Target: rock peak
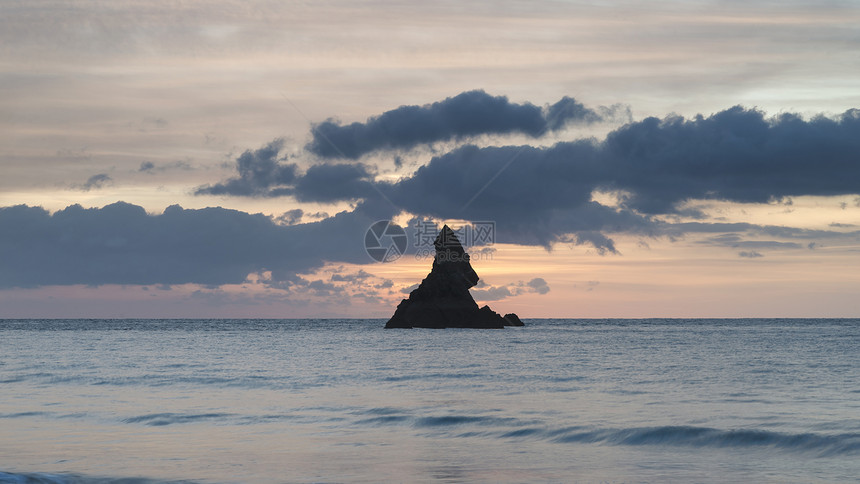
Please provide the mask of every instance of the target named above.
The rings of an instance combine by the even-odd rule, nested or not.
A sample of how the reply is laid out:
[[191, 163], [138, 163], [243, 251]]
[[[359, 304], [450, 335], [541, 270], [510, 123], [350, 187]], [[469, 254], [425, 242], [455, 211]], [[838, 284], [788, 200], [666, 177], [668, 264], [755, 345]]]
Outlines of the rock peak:
[[510, 314], [503, 317], [491, 310], [487, 305], [479, 308], [468, 289], [478, 284], [479, 277], [471, 266], [469, 256], [465, 251], [454, 231], [445, 224], [434, 241], [436, 252], [430, 273], [410, 295], [399, 304], [394, 314], [385, 327], [390, 328], [410, 328], [414, 327], [435, 328], [457, 327], [462, 328], [502, 328], [506, 326], [522, 326], [523, 324], [515, 314]]
[[464, 254], [468, 257], [456, 234], [448, 225], [444, 225], [437, 236], [434, 242], [434, 245], [437, 255], [441, 252], [454, 252], [458, 254]]
[[478, 282], [479, 278], [477, 274], [471, 266], [469, 255], [466, 253], [454, 231], [445, 225], [440, 231], [435, 240], [434, 244], [436, 251], [431, 273], [435, 272], [439, 273], [444, 272], [448, 279], [456, 280], [460, 283], [465, 285], [467, 289], [475, 286]]

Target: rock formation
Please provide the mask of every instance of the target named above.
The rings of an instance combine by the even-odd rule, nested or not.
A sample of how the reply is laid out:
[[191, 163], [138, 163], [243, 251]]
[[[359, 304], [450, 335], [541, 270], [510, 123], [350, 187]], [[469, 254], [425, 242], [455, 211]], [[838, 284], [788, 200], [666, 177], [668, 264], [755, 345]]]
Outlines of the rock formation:
[[411, 292], [408, 299], [404, 299], [398, 306], [393, 316], [387, 323], [385, 328], [476, 328], [499, 329], [505, 326], [524, 326], [515, 313], [508, 314], [503, 317], [486, 306], [479, 308], [468, 289], [477, 284], [479, 277], [470, 265], [470, 259], [453, 231], [446, 225], [442, 229], [434, 242], [436, 252], [431, 271], [416, 289]]

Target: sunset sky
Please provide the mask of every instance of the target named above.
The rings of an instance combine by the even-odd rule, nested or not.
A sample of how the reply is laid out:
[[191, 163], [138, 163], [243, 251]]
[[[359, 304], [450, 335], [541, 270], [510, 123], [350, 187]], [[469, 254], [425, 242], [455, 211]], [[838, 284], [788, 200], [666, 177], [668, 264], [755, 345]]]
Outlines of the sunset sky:
[[[74, 1], [4, 0], [0, 12], [0, 317], [386, 317], [430, 269], [417, 223], [471, 227], [470, 223], [492, 223], [492, 239], [467, 247], [482, 283], [472, 291], [479, 303], [524, 317], [859, 317], [860, 308], [860, 4], [853, 1], [506, 1], [490, 2]], [[366, 230], [378, 220], [392, 220], [406, 229], [408, 251], [395, 261], [378, 263], [364, 250]]]

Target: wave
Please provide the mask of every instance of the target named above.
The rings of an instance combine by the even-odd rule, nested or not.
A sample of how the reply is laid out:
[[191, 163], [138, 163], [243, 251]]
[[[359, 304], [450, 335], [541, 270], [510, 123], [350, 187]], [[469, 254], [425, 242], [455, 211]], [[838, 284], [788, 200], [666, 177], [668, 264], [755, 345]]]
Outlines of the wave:
[[122, 422], [132, 424], [138, 423], [150, 426], [164, 426], [174, 424], [192, 423], [210, 420], [219, 420], [233, 416], [233, 414], [219, 413], [190, 414], [160, 413], [138, 416], [125, 419]]
[[595, 443], [637, 446], [658, 445], [700, 447], [742, 448], [755, 447], [814, 453], [822, 457], [860, 454], [860, 433], [851, 433], [830, 435], [809, 433], [794, 434], [755, 429], [722, 430], [713, 428], [686, 426], [662, 426], [656, 427], [621, 429], [603, 429], [584, 431], [579, 429], [559, 431], [551, 440], [561, 443]]
[[419, 373], [403, 375], [395, 375], [382, 378], [382, 381], [391, 382], [395, 382], [415, 380], [449, 379], [456, 380], [462, 379], [485, 378], [486, 374], [478, 373], [452, 372], [446, 372], [442, 373]]
[[188, 375], [175, 375], [167, 373], [157, 373], [141, 375], [109, 377], [73, 374], [38, 373], [34, 374], [18, 375], [1, 380], [0, 383], [19, 383], [24, 382], [38, 384], [59, 385], [63, 384], [100, 386], [107, 387], [164, 387], [193, 385], [207, 387], [251, 389], [266, 389], [299, 391], [311, 388], [324, 387], [330, 383], [323, 381], [315, 381], [308, 378], [301, 379], [290, 376], [273, 376], [247, 375], [224, 376]]
[[204, 413], [194, 414], [172, 413], [159, 413], [142, 415], [125, 418], [119, 421], [125, 424], [140, 425], [158, 427], [179, 424], [208, 423], [214, 425], [251, 425], [266, 424], [279, 421], [288, 421], [296, 423], [313, 424], [319, 424], [325, 422], [341, 422], [343, 418], [330, 416], [308, 415], [300, 413], [304, 410], [299, 409], [298, 413], [285, 414], [246, 415], [231, 413]]
[[36, 411], [25, 411], [27, 412], [5, 413], [0, 413], [0, 419], [5, 418], [16, 418], [27, 417], [42, 416], [46, 416], [50, 414], [48, 412]]
[[12, 473], [0, 471], [0, 484], [193, 484], [192, 481], [165, 481], [142, 478], [96, 477], [73, 474], [31, 473]]
[[353, 422], [357, 425], [391, 426], [408, 426], [418, 430], [447, 431], [450, 437], [467, 438], [478, 437], [523, 440], [538, 440], [561, 444], [588, 444], [618, 446], [661, 446], [740, 449], [754, 448], [806, 453], [821, 457], [846, 456], [860, 455], [860, 433], [823, 434], [819, 433], [788, 433], [757, 429], [740, 429], [726, 430], [706, 427], [688, 426], [667, 426], [620, 428], [595, 428], [578, 426], [550, 429], [541, 422], [502, 417], [462, 415], [426, 416], [418, 417], [388, 411]]

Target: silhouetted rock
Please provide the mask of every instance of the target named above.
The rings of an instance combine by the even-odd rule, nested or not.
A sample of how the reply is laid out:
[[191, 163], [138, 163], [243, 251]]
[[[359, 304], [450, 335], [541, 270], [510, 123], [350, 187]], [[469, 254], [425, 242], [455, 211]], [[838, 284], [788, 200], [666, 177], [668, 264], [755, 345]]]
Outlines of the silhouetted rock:
[[442, 229], [434, 242], [436, 252], [431, 271], [416, 289], [411, 292], [408, 299], [404, 299], [398, 306], [393, 316], [386, 324], [385, 328], [475, 328], [498, 329], [508, 326], [522, 326], [523, 324], [515, 314], [508, 314], [504, 318], [487, 306], [479, 307], [468, 290], [477, 284], [479, 277], [470, 265], [470, 259], [453, 231], [446, 225]]
[[505, 326], [524, 326], [524, 324], [515, 313], [508, 313], [503, 318], [506, 322]]

